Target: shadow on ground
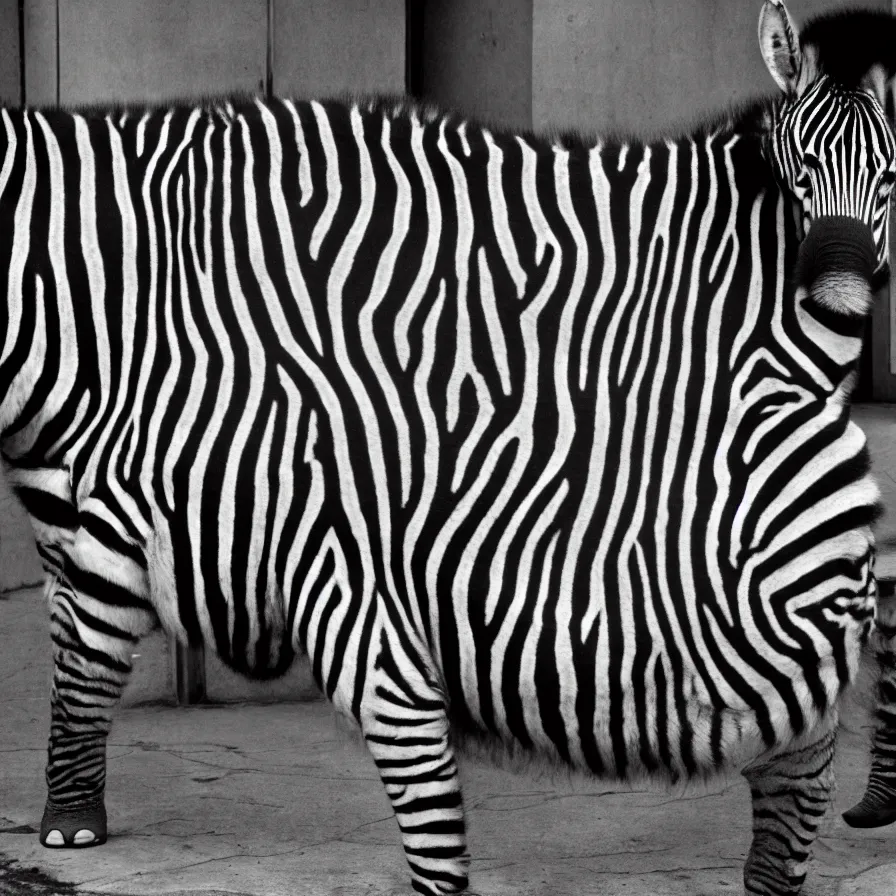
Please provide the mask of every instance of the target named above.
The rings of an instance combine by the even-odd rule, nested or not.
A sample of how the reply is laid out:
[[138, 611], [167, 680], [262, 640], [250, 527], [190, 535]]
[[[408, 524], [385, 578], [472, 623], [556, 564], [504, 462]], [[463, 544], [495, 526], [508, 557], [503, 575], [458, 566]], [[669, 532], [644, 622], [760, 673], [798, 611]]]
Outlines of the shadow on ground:
[[[13, 860], [6, 859], [0, 856], [0, 895], [5, 896], [105, 896], [101, 893], [83, 889], [72, 883], [61, 882], [36, 867], [26, 867]], [[250, 896], [250, 894], [242, 894], [229, 891], [203, 889], [199, 890], [180, 891], [176, 896]]]
[[97, 896], [87, 891], [78, 889], [74, 884], [59, 882], [36, 866], [28, 867], [0, 856], [0, 892], [5, 896]]

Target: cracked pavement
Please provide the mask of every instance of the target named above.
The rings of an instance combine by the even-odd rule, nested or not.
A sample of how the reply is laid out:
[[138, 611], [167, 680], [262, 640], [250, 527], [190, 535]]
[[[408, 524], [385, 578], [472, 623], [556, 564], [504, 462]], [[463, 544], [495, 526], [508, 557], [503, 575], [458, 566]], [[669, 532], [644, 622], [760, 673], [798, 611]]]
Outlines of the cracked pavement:
[[[110, 830], [109, 843], [96, 849], [61, 851], [41, 849], [36, 836], [45, 796], [43, 776], [49, 716], [49, 641], [40, 593], [23, 589], [0, 603], [0, 895], [5, 896], [110, 896], [402, 896], [411, 892], [396, 822], [372, 762], [361, 743], [323, 702], [190, 708], [145, 706], [120, 710], [110, 738], [107, 795]], [[742, 893], [742, 867], [750, 836], [749, 790], [738, 775], [686, 790], [631, 788], [566, 772], [513, 771], [473, 757], [461, 759], [472, 857], [471, 891], [481, 896], [717, 896]], [[861, 795], [867, 771], [867, 712], [855, 698], [847, 705], [837, 760], [837, 814], [828, 820], [818, 845], [804, 896], [893, 896], [896, 891], [896, 826], [862, 832], [846, 827], [838, 815]]]

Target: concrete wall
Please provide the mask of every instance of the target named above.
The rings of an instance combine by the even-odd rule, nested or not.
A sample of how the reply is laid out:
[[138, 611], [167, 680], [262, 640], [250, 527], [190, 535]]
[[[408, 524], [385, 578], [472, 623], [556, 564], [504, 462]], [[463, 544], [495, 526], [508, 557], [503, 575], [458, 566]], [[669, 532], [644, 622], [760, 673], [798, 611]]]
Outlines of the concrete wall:
[[0, 592], [43, 581], [43, 573], [37, 556], [32, 529], [18, 500], [11, 492], [0, 463]]
[[56, 3], [51, 0], [31, 0], [26, 5], [26, 89], [29, 103], [53, 102], [70, 103], [156, 100], [207, 93], [256, 92], [264, 88], [267, 31], [266, 0], [229, 0], [227, 4], [212, 0], [158, 0], [150, 5], [139, 0], [98, 0], [58, 4], [58, 98], [56, 94]]
[[20, 56], [19, 51], [18, 0], [0, 0], [0, 103], [19, 105], [19, 66]]
[[24, 40], [25, 86], [26, 102], [31, 106], [57, 103], [57, 78], [58, 74], [57, 55], [57, 41], [56, 0], [26, 0], [24, 8]]
[[885, 512], [874, 528], [879, 546], [896, 560], [896, 405], [879, 403], [856, 406], [853, 410], [852, 418], [866, 435], [874, 475], [880, 489]]
[[[178, 97], [264, 91], [267, 66], [268, 23], [266, 0], [154, 0], [82, 0], [76, 3], [53, 0], [25, 0], [27, 102], [31, 104], [162, 100]], [[402, 92], [404, 87], [404, 0], [339, 0], [277, 0], [273, 25], [273, 80], [276, 93], [326, 96], [349, 92]]]
[[302, 97], [326, 97], [349, 93], [403, 93], [405, 77], [405, 0], [311, 0], [276, 0], [273, 28], [274, 93]]
[[[647, 135], [670, 130], [678, 131], [695, 119], [740, 100], [776, 89], [759, 54], [757, 35], [760, 0], [686, 0], [621, 3], [616, 0], [533, 0], [532, 51], [532, 120], [535, 128], [568, 127], [594, 132], [613, 131]], [[787, 7], [798, 22], [834, 6], [834, 0], [792, 0]], [[889, 9], [889, 0], [839, 4]]]
[[532, 0], [427, 0], [424, 13], [423, 82], [426, 97], [443, 107], [458, 110], [489, 123], [516, 128], [530, 128], [532, 119]]
[[[423, 85], [426, 99], [506, 127], [546, 129], [569, 128], [596, 133], [619, 132], [645, 135], [681, 130], [697, 119], [734, 103], [776, 89], [760, 56], [756, 33], [761, 0], [655, 0], [626, 4], [613, 0], [428, 0], [425, 8]], [[834, 0], [793, 0], [787, 6], [798, 22], [831, 8]], [[847, 0], [839, 5], [890, 9], [890, 0]]]
[[872, 398], [877, 401], [896, 403], [896, 210], [891, 212], [895, 219], [891, 221], [890, 250], [891, 283], [877, 295], [872, 311], [870, 335]]

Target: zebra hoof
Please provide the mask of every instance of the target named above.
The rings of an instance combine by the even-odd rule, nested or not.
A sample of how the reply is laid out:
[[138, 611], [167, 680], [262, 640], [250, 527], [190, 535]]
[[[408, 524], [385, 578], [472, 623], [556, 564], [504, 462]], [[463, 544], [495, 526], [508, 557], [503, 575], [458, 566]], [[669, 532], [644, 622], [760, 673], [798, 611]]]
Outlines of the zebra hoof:
[[41, 824], [40, 843], [47, 848], [85, 848], [105, 844], [107, 837], [107, 818], [102, 795], [98, 798], [81, 804], [58, 806], [47, 800]]
[[847, 825], [856, 828], [872, 828], [881, 827], [896, 822], [896, 794], [888, 800], [882, 797], [873, 798], [866, 795], [859, 803], [841, 815]]

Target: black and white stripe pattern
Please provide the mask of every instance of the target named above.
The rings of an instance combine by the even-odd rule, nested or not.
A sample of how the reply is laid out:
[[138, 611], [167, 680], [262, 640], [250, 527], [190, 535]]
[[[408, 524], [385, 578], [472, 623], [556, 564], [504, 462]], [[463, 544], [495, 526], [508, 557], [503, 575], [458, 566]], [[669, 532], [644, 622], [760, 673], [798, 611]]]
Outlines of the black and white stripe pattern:
[[[892, 192], [894, 173], [888, 162], [893, 141], [891, 129], [879, 104], [867, 93], [844, 88], [825, 76], [818, 79], [799, 102], [785, 108], [774, 128], [779, 138], [770, 141], [771, 155], [778, 177], [785, 183], [793, 185], [793, 191], [802, 206], [804, 229], [809, 232], [813, 218], [838, 216], [865, 222], [870, 228], [874, 247], [881, 267], [888, 257], [888, 205], [880, 200]], [[847, 304], [846, 310], [854, 314], [862, 314], [869, 310], [866, 303]], [[834, 308], [850, 296], [838, 293], [827, 304]], [[832, 101], [841, 105], [840, 115], [831, 115], [829, 109]], [[871, 294], [864, 290], [861, 297], [870, 300]], [[855, 140], [856, 133], [864, 135], [862, 140]]]
[[[5, 112], [0, 204], [10, 223], [0, 231], [8, 310], [0, 366], [2, 448], [50, 571], [55, 670], [44, 842], [56, 846], [80, 829], [105, 839], [98, 822], [105, 776], [104, 741], [135, 642], [157, 622], [182, 639], [206, 642], [234, 668], [254, 677], [279, 673], [304, 649], [329, 700], [359, 721], [395, 809], [418, 892], [455, 894], [467, 884], [463, 808], [448, 722], [604, 775], [686, 778], [747, 764], [757, 822], [746, 881], [749, 893], [796, 894], [819, 819], [807, 805], [827, 803], [837, 700], [852, 676], [875, 609], [871, 531], [877, 503], [861, 433], [847, 418], [863, 319], [821, 304], [792, 278], [802, 234], [782, 159], [804, 129], [791, 99], [688, 138], [651, 144], [556, 142], [501, 133], [403, 103], [233, 102], [216, 106], [108, 113]], [[820, 80], [807, 100], [840, 165], [842, 145], [868, 147], [865, 175], [816, 176], [814, 214], [827, 203], [886, 233], [885, 184], [896, 153], [873, 102]], [[806, 779], [795, 804], [780, 798], [780, 777]]]

